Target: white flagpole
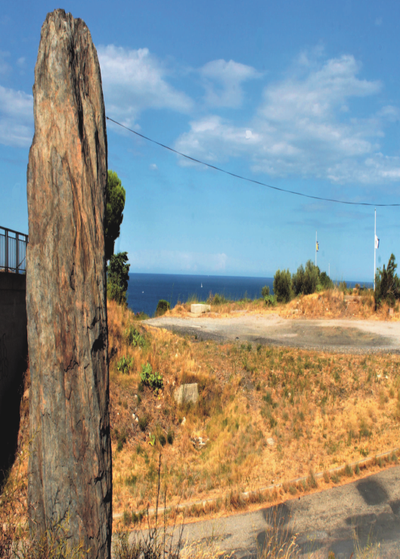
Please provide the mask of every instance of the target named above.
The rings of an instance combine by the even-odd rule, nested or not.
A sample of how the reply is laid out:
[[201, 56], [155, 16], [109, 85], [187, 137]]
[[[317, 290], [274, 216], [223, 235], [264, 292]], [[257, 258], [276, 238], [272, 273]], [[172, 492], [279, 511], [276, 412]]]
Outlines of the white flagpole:
[[376, 207], [375, 209], [375, 217], [374, 236], [374, 292], [375, 290], [375, 285], [376, 267]]
[[316, 230], [316, 235], [315, 250], [315, 266], [317, 266], [317, 232]]

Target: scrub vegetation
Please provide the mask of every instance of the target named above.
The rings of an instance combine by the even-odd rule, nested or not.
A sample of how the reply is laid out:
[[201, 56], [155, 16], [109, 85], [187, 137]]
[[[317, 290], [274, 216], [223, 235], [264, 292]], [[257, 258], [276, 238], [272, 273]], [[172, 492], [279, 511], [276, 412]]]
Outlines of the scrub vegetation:
[[[108, 306], [112, 443], [113, 457], [113, 495], [114, 527], [117, 531], [145, 525], [148, 510], [154, 508], [161, 492], [168, 505], [167, 523], [179, 522], [183, 518], [199, 518], [264, 506], [343, 483], [396, 463], [398, 454], [392, 451], [384, 458], [375, 459], [376, 455], [396, 448], [400, 433], [400, 356], [389, 354], [354, 355], [265, 346], [248, 343], [219, 343], [181, 336], [143, 324], [132, 311], [109, 300]], [[222, 315], [235, 309], [247, 312], [275, 312], [288, 317], [347, 317], [387, 318], [389, 307], [382, 304], [376, 312], [373, 292], [355, 290], [350, 294], [342, 288], [296, 298], [286, 305], [279, 304], [271, 311], [263, 300], [232, 303], [224, 300], [213, 305], [212, 312]], [[1, 497], [0, 510], [3, 536], [9, 532], [11, 540], [26, 529], [26, 489], [27, 455], [19, 452], [27, 446], [27, 396], [22, 399], [20, 446], [18, 457]], [[200, 400], [195, 404], [178, 405], [173, 396], [179, 385], [197, 383]], [[187, 313], [187, 305], [181, 305], [166, 313]], [[394, 311], [393, 320], [398, 319], [398, 312]], [[12, 511], [6, 504], [13, 503]]]
[[[112, 407], [111, 418], [114, 455], [114, 510], [124, 513], [121, 521], [128, 525], [138, 523], [149, 503], [154, 502], [158, 455], [163, 454], [162, 478], [169, 505], [187, 505], [186, 516], [200, 516], [245, 508], [253, 503], [269, 502], [340, 483], [362, 473], [363, 465], [353, 469], [350, 464], [369, 457], [374, 468], [380, 465], [374, 461], [374, 455], [396, 448], [400, 432], [400, 356], [387, 354], [353, 355], [261, 346], [248, 343], [218, 343], [175, 335], [169, 331], [136, 324], [146, 342], [145, 348], [129, 345], [124, 334], [136, 320], [132, 312], [111, 303], [109, 309], [110, 344], [113, 354], [110, 366]], [[326, 310], [328, 298], [332, 309], [343, 307], [343, 291], [336, 294], [316, 294], [302, 298], [279, 310], [283, 313], [315, 306], [319, 296]], [[196, 405], [178, 406], [174, 399], [174, 390], [185, 383], [198, 383], [199, 400]], [[140, 381], [143, 367], [148, 365], [162, 377], [164, 385], [156, 390]], [[129, 356], [135, 364], [127, 376], [117, 369], [120, 354]], [[342, 466], [344, 471], [316, 479], [313, 474]], [[307, 479], [306, 484], [289, 484], [290, 480], [302, 476]], [[266, 487], [278, 483], [284, 484], [279, 491], [265, 491]], [[369, 294], [367, 308], [373, 313], [373, 298]], [[214, 499], [206, 504], [191, 504], [206, 499]], [[247, 501], [240, 496], [244, 492], [251, 492]], [[357, 301], [361, 313], [365, 306]]]

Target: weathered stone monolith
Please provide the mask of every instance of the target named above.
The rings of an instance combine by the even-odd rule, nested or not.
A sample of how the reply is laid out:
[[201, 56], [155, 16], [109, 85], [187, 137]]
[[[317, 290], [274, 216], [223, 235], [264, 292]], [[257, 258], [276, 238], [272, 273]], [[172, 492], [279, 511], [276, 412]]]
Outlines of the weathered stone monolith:
[[31, 379], [30, 402], [30, 423], [31, 443], [29, 467], [28, 496], [31, 531], [38, 533], [50, 529], [58, 522], [63, 521], [72, 545], [81, 542], [90, 549], [89, 558], [110, 558], [112, 511], [111, 456], [109, 414], [109, 393], [104, 236], [105, 193], [107, 174], [107, 143], [104, 106], [99, 63], [89, 30], [84, 22], [59, 9], [47, 15], [43, 26], [35, 71], [34, 98], [35, 133], [29, 156], [28, 181], [29, 244], [27, 262], [27, 292], [28, 344]]

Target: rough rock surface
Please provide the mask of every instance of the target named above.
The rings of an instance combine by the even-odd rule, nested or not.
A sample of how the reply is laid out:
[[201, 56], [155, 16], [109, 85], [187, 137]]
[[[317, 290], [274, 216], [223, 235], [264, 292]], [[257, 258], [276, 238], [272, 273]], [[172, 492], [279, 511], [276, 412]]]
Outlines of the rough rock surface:
[[35, 71], [34, 98], [35, 134], [29, 155], [28, 180], [29, 243], [27, 261], [27, 302], [29, 359], [31, 376], [30, 413], [31, 446], [29, 468], [28, 495], [31, 530], [36, 532], [51, 528], [55, 523], [64, 520], [73, 544], [82, 542], [92, 558], [110, 558], [112, 510], [111, 455], [109, 413], [109, 391], [104, 238], [105, 193], [107, 174], [107, 143], [104, 106], [98, 58], [87, 25], [61, 10], [48, 14], [43, 26]]

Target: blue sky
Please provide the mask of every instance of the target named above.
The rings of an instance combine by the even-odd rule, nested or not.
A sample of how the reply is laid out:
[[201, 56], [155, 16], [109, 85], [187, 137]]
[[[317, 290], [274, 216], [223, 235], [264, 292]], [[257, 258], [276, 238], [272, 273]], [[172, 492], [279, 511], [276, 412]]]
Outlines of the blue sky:
[[[392, 1], [289, 1], [273, 2], [148, 0], [124, 2], [64, 2], [63, 9], [86, 21], [99, 54], [107, 115], [139, 132], [195, 158], [264, 183], [317, 196], [377, 204], [400, 203], [400, 86], [398, 26], [400, 3]], [[132, 272], [152, 272], [229, 275], [272, 276], [277, 268], [295, 270], [314, 256], [316, 230], [320, 246], [318, 265], [335, 279], [373, 281], [374, 208], [333, 204], [285, 194], [239, 180], [190, 162], [108, 123], [109, 168], [117, 172], [128, 194], [117, 251], [128, 251]], [[26, 170], [33, 133], [32, 88], [41, 26], [48, 12], [60, 6], [49, 1], [3, 3], [0, 15], [0, 160], [1, 170], [0, 225], [23, 232], [28, 230], [26, 195]], [[377, 208], [378, 267], [387, 262], [392, 251], [400, 260], [399, 208]]]

